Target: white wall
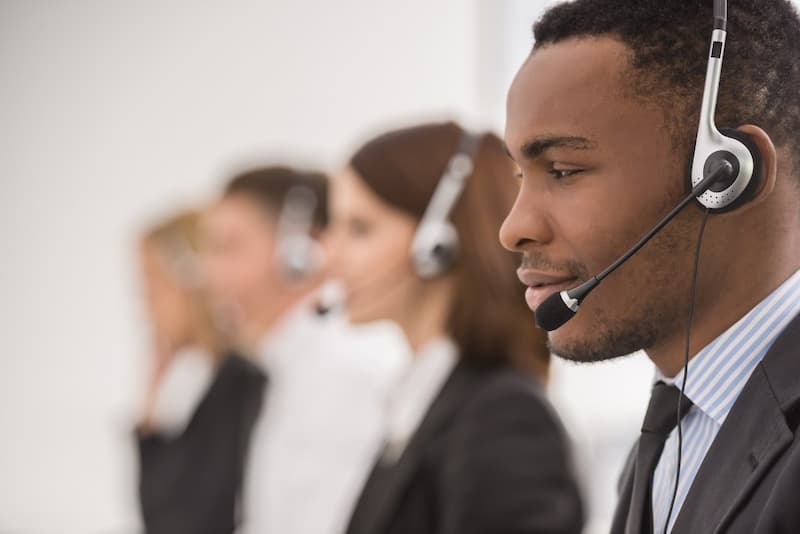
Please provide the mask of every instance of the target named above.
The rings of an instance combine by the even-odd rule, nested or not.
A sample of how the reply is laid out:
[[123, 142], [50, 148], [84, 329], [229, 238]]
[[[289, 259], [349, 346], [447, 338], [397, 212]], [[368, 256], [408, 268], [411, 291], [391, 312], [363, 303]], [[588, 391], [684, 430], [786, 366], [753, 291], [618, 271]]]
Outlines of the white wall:
[[478, 23], [474, 3], [461, 0], [216, 1], [1, 1], [0, 7], [0, 333], [4, 350], [0, 361], [0, 533], [81, 534], [131, 532], [136, 527], [128, 428], [146, 349], [139, 311], [132, 241], [138, 228], [151, 216], [214, 191], [231, 167], [275, 154], [336, 166], [353, 142], [390, 120], [427, 116], [469, 115], [477, 106], [476, 35]]

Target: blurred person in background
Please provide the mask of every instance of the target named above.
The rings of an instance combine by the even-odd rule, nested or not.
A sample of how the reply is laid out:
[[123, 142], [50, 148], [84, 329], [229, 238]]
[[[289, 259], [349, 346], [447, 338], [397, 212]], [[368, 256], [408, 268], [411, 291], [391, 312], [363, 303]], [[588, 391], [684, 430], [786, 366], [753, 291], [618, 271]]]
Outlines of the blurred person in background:
[[[335, 313], [321, 314], [317, 306], [322, 279], [322, 258], [316, 241], [327, 220], [327, 178], [322, 174], [281, 167], [253, 168], [232, 178], [201, 221], [198, 214], [182, 215], [150, 231], [142, 243], [142, 257], [158, 349], [139, 430], [141, 457], [140, 497], [146, 531], [150, 534], [264, 532], [341, 533], [380, 442], [381, 390], [401, 363], [401, 352], [392, 350], [394, 338], [378, 329], [354, 333]], [[188, 356], [172, 356], [185, 347], [195, 347]]]
[[332, 272], [344, 283], [348, 316], [356, 324], [389, 319], [400, 325], [413, 362], [390, 391], [385, 414], [383, 445], [350, 520], [347, 534], [424, 534], [579, 533], [583, 517], [578, 488], [572, 474], [567, 439], [543, 392], [549, 360], [544, 334], [535, 327], [529, 310], [518, 296], [514, 257], [497, 244], [497, 231], [517, 192], [512, 166], [495, 134], [471, 135], [454, 123], [422, 125], [381, 135], [362, 146], [332, 184], [332, 227], [327, 238]]
[[229, 349], [230, 343], [216, 321], [200, 256], [200, 212], [184, 211], [146, 230], [138, 245], [153, 343], [152, 357], [144, 401], [137, 429], [140, 458], [139, 490], [142, 515], [146, 532], [153, 534], [208, 533], [232, 532], [237, 496], [241, 484], [243, 461], [255, 417], [260, 407], [265, 379], [258, 367]]
[[210, 208], [204, 227], [207, 247], [205, 257], [211, 291], [224, 319], [235, 333], [236, 341], [250, 353], [258, 352], [265, 338], [285, 317], [286, 311], [299, 307], [311, 310], [314, 296], [322, 282], [322, 258], [317, 239], [327, 223], [327, 177], [321, 173], [300, 171], [285, 167], [276, 166], [250, 169], [235, 176], [227, 183], [221, 198]]
[[254, 533], [336, 534], [342, 531], [380, 442], [380, 405], [384, 386], [402, 362], [395, 338], [379, 329], [355, 332], [335, 312], [321, 314], [318, 306], [324, 274], [324, 259], [317, 241], [327, 222], [327, 177], [319, 173], [299, 171], [285, 167], [263, 167], [248, 170], [230, 179], [220, 200], [210, 210], [205, 226], [208, 281], [218, 305], [236, 333], [240, 343], [270, 380], [253, 434], [242, 493], [241, 532]]

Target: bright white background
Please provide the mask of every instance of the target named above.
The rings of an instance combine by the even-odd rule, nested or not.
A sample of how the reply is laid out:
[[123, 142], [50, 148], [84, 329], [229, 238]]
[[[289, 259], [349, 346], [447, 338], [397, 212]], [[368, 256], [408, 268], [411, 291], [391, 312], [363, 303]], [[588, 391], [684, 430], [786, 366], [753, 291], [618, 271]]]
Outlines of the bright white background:
[[[352, 145], [378, 127], [425, 118], [458, 118], [470, 125], [503, 130], [504, 90], [531, 45], [530, 26], [546, 2], [530, 0], [238, 0], [234, 1], [124, 0], [0, 0], [0, 342], [0, 534], [87, 534], [135, 532], [138, 524], [133, 487], [135, 470], [129, 430], [144, 366], [145, 344], [133, 251], [135, 234], [151, 217], [212, 195], [229, 172], [250, 162], [279, 158], [336, 168]], [[593, 532], [602, 532], [613, 500], [613, 480], [625, 449], [635, 435], [646, 400], [651, 366], [641, 358], [588, 368], [555, 364], [552, 395], [578, 442], [580, 466], [592, 501]]]

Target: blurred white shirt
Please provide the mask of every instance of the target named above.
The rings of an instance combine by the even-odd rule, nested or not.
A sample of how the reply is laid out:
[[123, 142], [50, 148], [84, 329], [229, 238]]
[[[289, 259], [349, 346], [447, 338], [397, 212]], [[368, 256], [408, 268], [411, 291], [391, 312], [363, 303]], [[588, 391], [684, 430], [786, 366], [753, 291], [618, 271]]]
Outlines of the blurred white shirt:
[[381, 445], [383, 433], [383, 409], [387, 392], [408, 361], [407, 347], [400, 329], [391, 323], [376, 323], [361, 327], [349, 327], [341, 317], [321, 317], [309, 306], [301, 306], [285, 317], [263, 342], [261, 359], [269, 378], [262, 412], [254, 431], [245, 476], [242, 533], [339, 534], [344, 530]]
[[186, 428], [199, 403], [207, 392], [214, 378], [214, 367], [213, 356], [202, 348], [191, 347], [182, 349], [176, 353], [166, 370], [161, 382], [158, 387], [152, 411], [150, 424], [166, 436], [174, 437], [182, 433]]

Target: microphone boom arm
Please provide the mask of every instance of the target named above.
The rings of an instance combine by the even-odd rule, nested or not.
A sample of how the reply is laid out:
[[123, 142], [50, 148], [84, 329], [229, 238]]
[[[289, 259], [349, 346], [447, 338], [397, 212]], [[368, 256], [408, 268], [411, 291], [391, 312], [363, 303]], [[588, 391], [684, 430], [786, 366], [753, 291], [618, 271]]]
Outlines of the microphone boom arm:
[[578, 286], [550, 296], [542, 303], [536, 311], [536, 322], [542, 328], [548, 331], [557, 329], [569, 320], [578, 310], [582, 301], [603, 279], [614, 271], [639, 250], [694, 199], [701, 195], [716, 182], [728, 178], [734, 171], [734, 167], [729, 161], [721, 159], [715, 169], [702, 179], [681, 202], [666, 215], [624, 254], [600, 273]]

